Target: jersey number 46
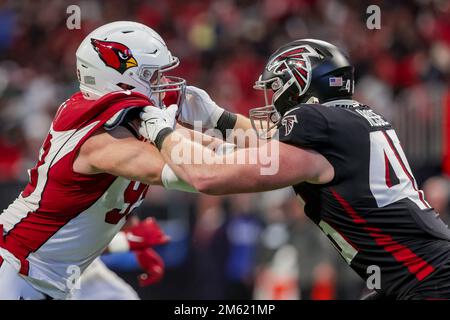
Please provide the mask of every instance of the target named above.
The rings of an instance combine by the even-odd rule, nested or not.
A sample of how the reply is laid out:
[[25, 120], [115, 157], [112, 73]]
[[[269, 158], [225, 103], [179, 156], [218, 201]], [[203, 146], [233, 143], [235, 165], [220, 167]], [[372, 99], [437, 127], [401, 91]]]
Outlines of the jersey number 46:
[[385, 131], [375, 131], [370, 133], [370, 167], [369, 182], [371, 191], [377, 203], [378, 207], [383, 207], [402, 199], [407, 198], [414, 202], [420, 209], [426, 209], [431, 207], [425, 200], [422, 191], [418, 189], [417, 185], [398, 138], [393, 129]]

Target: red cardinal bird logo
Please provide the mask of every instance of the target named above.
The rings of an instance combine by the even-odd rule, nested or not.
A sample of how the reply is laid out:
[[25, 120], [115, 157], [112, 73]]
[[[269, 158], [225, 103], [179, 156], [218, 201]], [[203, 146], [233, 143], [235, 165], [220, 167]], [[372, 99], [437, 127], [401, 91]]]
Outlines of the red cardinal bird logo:
[[117, 42], [97, 40], [92, 38], [91, 43], [94, 49], [99, 55], [100, 59], [108, 66], [116, 70], [122, 74], [129, 68], [137, 66], [138, 64], [132, 54], [130, 49], [126, 46], [122, 44]]

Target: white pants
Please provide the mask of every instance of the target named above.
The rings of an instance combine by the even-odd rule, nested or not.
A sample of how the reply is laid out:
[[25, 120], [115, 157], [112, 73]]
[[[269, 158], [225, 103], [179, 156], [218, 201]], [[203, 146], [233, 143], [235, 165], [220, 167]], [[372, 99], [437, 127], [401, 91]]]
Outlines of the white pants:
[[80, 285], [78, 290], [74, 290], [72, 298], [74, 300], [138, 300], [139, 297], [132, 287], [114, 273], [114, 272], [107, 268], [105, 264], [98, 258], [83, 272], [80, 281]]
[[11, 264], [6, 261], [3, 261], [0, 267], [0, 300], [39, 300], [46, 299], [46, 296], [42, 293], [33, 288], [23, 277], [19, 275], [17, 271]]
[[[138, 300], [139, 298], [137, 294], [132, 287], [105, 266], [98, 257], [84, 272], [80, 280], [80, 289], [74, 290], [72, 299], [81, 300]], [[48, 297], [34, 288], [24, 279], [10, 263], [4, 260], [0, 267], [0, 300], [42, 300]]]

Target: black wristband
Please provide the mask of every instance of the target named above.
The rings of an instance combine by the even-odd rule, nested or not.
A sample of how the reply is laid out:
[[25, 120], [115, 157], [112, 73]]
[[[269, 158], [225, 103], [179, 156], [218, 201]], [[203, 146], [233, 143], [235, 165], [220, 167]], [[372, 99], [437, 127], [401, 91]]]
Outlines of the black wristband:
[[154, 142], [155, 146], [159, 149], [157, 150], [161, 150], [162, 146], [163, 143], [166, 137], [173, 132], [173, 129], [168, 127], [161, 130], [160, 131], [157, 135], [157, 136]]
[[225, 110], [217, 122], [216, 129], [218, 129], [221, 133], [223, 138], [226, 138], [226, 130], [234, 128], [237, 121], [237, 115], [226, 110]]

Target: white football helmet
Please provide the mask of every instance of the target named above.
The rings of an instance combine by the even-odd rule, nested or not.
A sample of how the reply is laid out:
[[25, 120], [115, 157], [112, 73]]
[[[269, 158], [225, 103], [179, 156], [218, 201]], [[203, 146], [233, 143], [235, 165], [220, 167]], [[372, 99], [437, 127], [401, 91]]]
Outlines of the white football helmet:
[[179, 91], [178, 98], [182, 98], [184, 94], [185, 80], [177, 77], [165, 76], [166, 83], [161, 83], [162, 73], [179, 66], [179, 60], [171, 54], [161, 36], [152, 29], [140, 23], [125, 21], [118, 21], [101, 26], [89, 34], [82, 42], [76, 52], [77, 62], [77, 76], [80, 83], [80, 89], [86, 99], [95, 100], [108, 93], [120, 90], [130, 90], [146, 95], [158, 106], [162, 106], [162, 93], [169, 91]]

